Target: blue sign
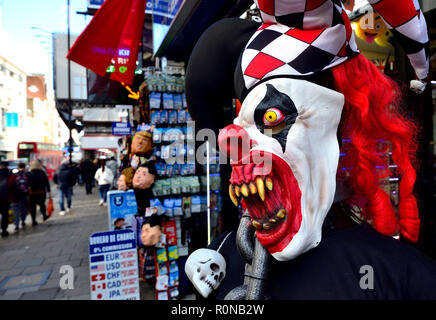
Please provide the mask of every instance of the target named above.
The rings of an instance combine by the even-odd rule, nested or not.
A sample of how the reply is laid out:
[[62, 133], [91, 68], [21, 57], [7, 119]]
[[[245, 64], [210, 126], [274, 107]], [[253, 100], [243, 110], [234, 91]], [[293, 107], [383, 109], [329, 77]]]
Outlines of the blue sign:
[[88, 0], [88, 8], [98, 9], [102, 4], [103, 4], [104, 0]]
[[156, 52], [160, 46], [166, 35], [173, 20], [181, 6], [184, 0], [153, 0], [153, 6], [152, 10], [153, 18], [153, 44], [154, 52]]
[[6, 113], [6, 127], [18, 127], [18, 113]]
[[112, 135], [119, 136], [130, 136], [131, 134], [131, 127], [130, 123], [126, 122], [113, 122], [112, 125]]
[[132, 228], [132, 224], [136, 221], [134, 216], [137, 212], [137, 206], [135, 194], [133, 190], [121, 191], [116, 190], [114, 191], [109, 191], [107, 196], [109, 200], [108, 211], [109, 219], [109, 229], [111, 230]]
[[104, 261], [104, 253], [123, 250], [127, 250], [136, 249], [136, 238], [135, 233], [131, 230], [115, 230], [117, 231], [112, 231], [96, 233], [91, 236], [89, 240], [89, 250], [91, 257], [91, 262], [97, 262]]
[[89, 261], [91, 300], [139, 300], [138, 266], [136, 240], [135, 232], [131, 230], [119, 230], [115, 231], [101, 232], [92, 234], [89, 239]]

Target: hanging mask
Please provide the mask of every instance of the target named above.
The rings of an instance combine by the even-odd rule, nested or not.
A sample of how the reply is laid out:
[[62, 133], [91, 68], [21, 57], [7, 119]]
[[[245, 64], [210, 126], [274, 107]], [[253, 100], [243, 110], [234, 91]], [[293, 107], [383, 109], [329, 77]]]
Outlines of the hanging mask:
[[138, 155], [148, 155], [152, 150], [152, 137], [151, 133], [144, 131], [139, 131], [135, 133], [135, 134], [132, 141], [132, 153]]
[[155, 177], [154, 175], [149, 173], [149, 171], [147, 167], [139, 167], [136, 171], [133, 178], [132, 182], [133, 188], [142, 189], [148, 189], [153, 185]]
[[198, 292], [205, 298], [207, 298], [213, 290], [217, 289], [226, 275], [226, 262], [223, 256], [218, 252], [214, 250], [201, 248], [203, 249], [198, 249], [191, 254], [188, 258], [185, 265], [185, 271], [188, 277]]

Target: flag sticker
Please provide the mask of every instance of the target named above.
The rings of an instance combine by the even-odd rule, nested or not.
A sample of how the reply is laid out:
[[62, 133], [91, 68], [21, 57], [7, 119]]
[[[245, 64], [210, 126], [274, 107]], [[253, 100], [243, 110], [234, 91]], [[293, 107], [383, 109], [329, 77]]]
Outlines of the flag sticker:
[[105, 290], [106, 288], [106, 283], [103, 283], [99, 284], [93, 284], [92, 287], [92, 291], [101, 290]]
[[104, 278], [106, 278], [104, 273], [100, 274], [96, 274], [91, 276], [91, 280], [92, 282], [97, 281], [101, 281], [106, 279]]
[[105, 271], [105, 267], [104, 264], [95, 264], [97, 265], [92, 265], [91, 268], [91, 273], [99, 272], [103, 272]]
[[96, 262], [103, 262], [104, 260], [104, 255], [100, 255], [96, 256], [92, 256], [91, 259], [91, 263]]

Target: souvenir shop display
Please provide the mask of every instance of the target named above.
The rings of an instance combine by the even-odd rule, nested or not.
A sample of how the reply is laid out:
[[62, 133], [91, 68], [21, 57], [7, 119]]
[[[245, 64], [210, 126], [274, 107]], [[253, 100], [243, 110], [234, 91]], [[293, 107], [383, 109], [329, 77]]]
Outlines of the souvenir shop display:
[[147, 155], [151, 152], [152, 148], [152, 136], [150, 132], [144, 131], [139, 131], [135, 133], [135, 134], [132, 141], [131, 148], [133, 154], [146, 156]]
[[[138, 208], [135, 227], [137, 233], [140, 264], [140, 273], [144, 281], [154, 283], [157, 300], [176, 299], [180, 293], [179, 282], [179, 268], [178, 263], [180, 258], [186, 259], [192, 246], [194, 250], [206, 243], [207, 238], [199, 239], [201, 235], [194, 228], [205, 228], [207, 206], [205, 182], [206, 170], [195, 163], [195, 145], [193, 128], [187, 124], [192, 119], [188, 111], [184, 91], [184, 79], [182, 75], [148, 70], [143, 88], [147, 93], [150, 118], [150, 123], [144, 123], [138, 126], [131, 145], [131, 167], [123, 170], [120, 188], [130, 187], [134, 189]], [[214, 166], [211, 171], [213, 184], [211, 199], [214, 233], [217, 234], [221, 196], [219, 170]], [[150, 175], [151, 165], [155, 171]], [[183, 288], [182, 292], [188, 289]]]
[[118, 190], [122, 190], [125, 191], [133, 188], [133, 178], [135, 174], [135, 168], [131, 167], [130, 167], [123, 169], [117, 182], [117, 186]]
[[[186, 91], [189, 105], [195, 121], [209, 124], [212, 117], [219, 119], [224, 99], [237, 98], [242, 104], [232, 124], [221, 130], [218, 137], [219, 148], [230, 160], [232, 170], [228, 188], [230, 200], [240, 209], [238, 230], [221, 236], [211, 243], [209, 250], [217, 248], [227, 265], [226, 275], [221, 282], [208, 285], [214, 290], [204, 291], [194, 270], [203, 257], [195, 251], [185, 269], [194, 285], [203, 297], [231, 300], [286, 299], [390, 299], [435, 297], [436, 265], [420, 253], [414, 251], [405, 243], [418, 241], [420, 226], [417, 203], [414, 193], [416, 137], [414, 124], [403, 115], [397, 103], [400, 93], [395, 83], [383, 74], [359, 52], [347, 13], [339, 0], [312, 1], [257, 0], [256, 4], [262, 19], [261, 23], [239, 19], [226, 19], [213, 24], [202, 36], [191, 54], [186, 77]], [[417, 1], [368, 0], [405, 51], [415, 72], [415, 79], [410, 80], [410, 89], [418, 95], [425, 90], [428, 80], [428, 37], [425, 19]], [[376, 168], [385, 164], [388, 152], [392, 153], [396, 172], [400, 176], [397, 210], [380, 182], [386, 173]], [[346, 215], [353, 216], [351, 208], [357, 203], [362, 206], [361, 219], [355, 219], [352, 228], [327, 232], [324, 228], [339, 205]], [[385, 270], [382, 276], [378, 276], [375, 290], [366, 291], [357, 285], [358, 279], [348, 277], [361, 267], [368, 258], [377, 270]], [[222, 265], [221, 256], [214, 255], [207, 259], [210, 264]], [[345, 177], [341, 176], [338, 168], [351, 168]], [[408, 274], [404, 273], [397, 261], [407, 264]], [[416, 276], [424, 274], [421, 281], [415, 282]], [[347, 144], [342, 143], [342, 138], [349, 139]], [[380, 141], [385, 145], [380, 152]]]

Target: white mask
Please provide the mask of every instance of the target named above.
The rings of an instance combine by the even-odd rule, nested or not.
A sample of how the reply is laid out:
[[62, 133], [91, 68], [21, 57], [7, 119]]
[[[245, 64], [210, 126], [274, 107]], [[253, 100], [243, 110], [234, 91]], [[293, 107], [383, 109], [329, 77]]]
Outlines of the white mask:
[[[247, 207], [254, 225], [257, 229], [256, 235], [260, 243], [278, 260], [283, 261], [292, 259], [319, 244], [321, 240], [321, 230], [323, 222], [333, 202], [336, 186], [336, 174], [339, 157], [339, 147], [336, 135], [344, 102], [344, 96], [340, 93], [305, 80], [286, 78], [276, 78], [259, 84], [249, 92], [242, 105], [240, 113], [234, 121], [233, 129], [242, 127], [253, 143], [248, 148], [249, 154], [243, 155], [238, 164], [233, 164], [230, 192], [234, 202], [242, 200]], [[221, 150], [228, 150], [220, 145]]]
[[217, 289], [226, 274], [226, 263], [224, 257], [217, 251], [209, 249], [198, 249], [191, 254], [188, 258], [185, 265], [185, 271], [189, 279], [200, 294], [205, 298], [207, 298], [213, 290]]

